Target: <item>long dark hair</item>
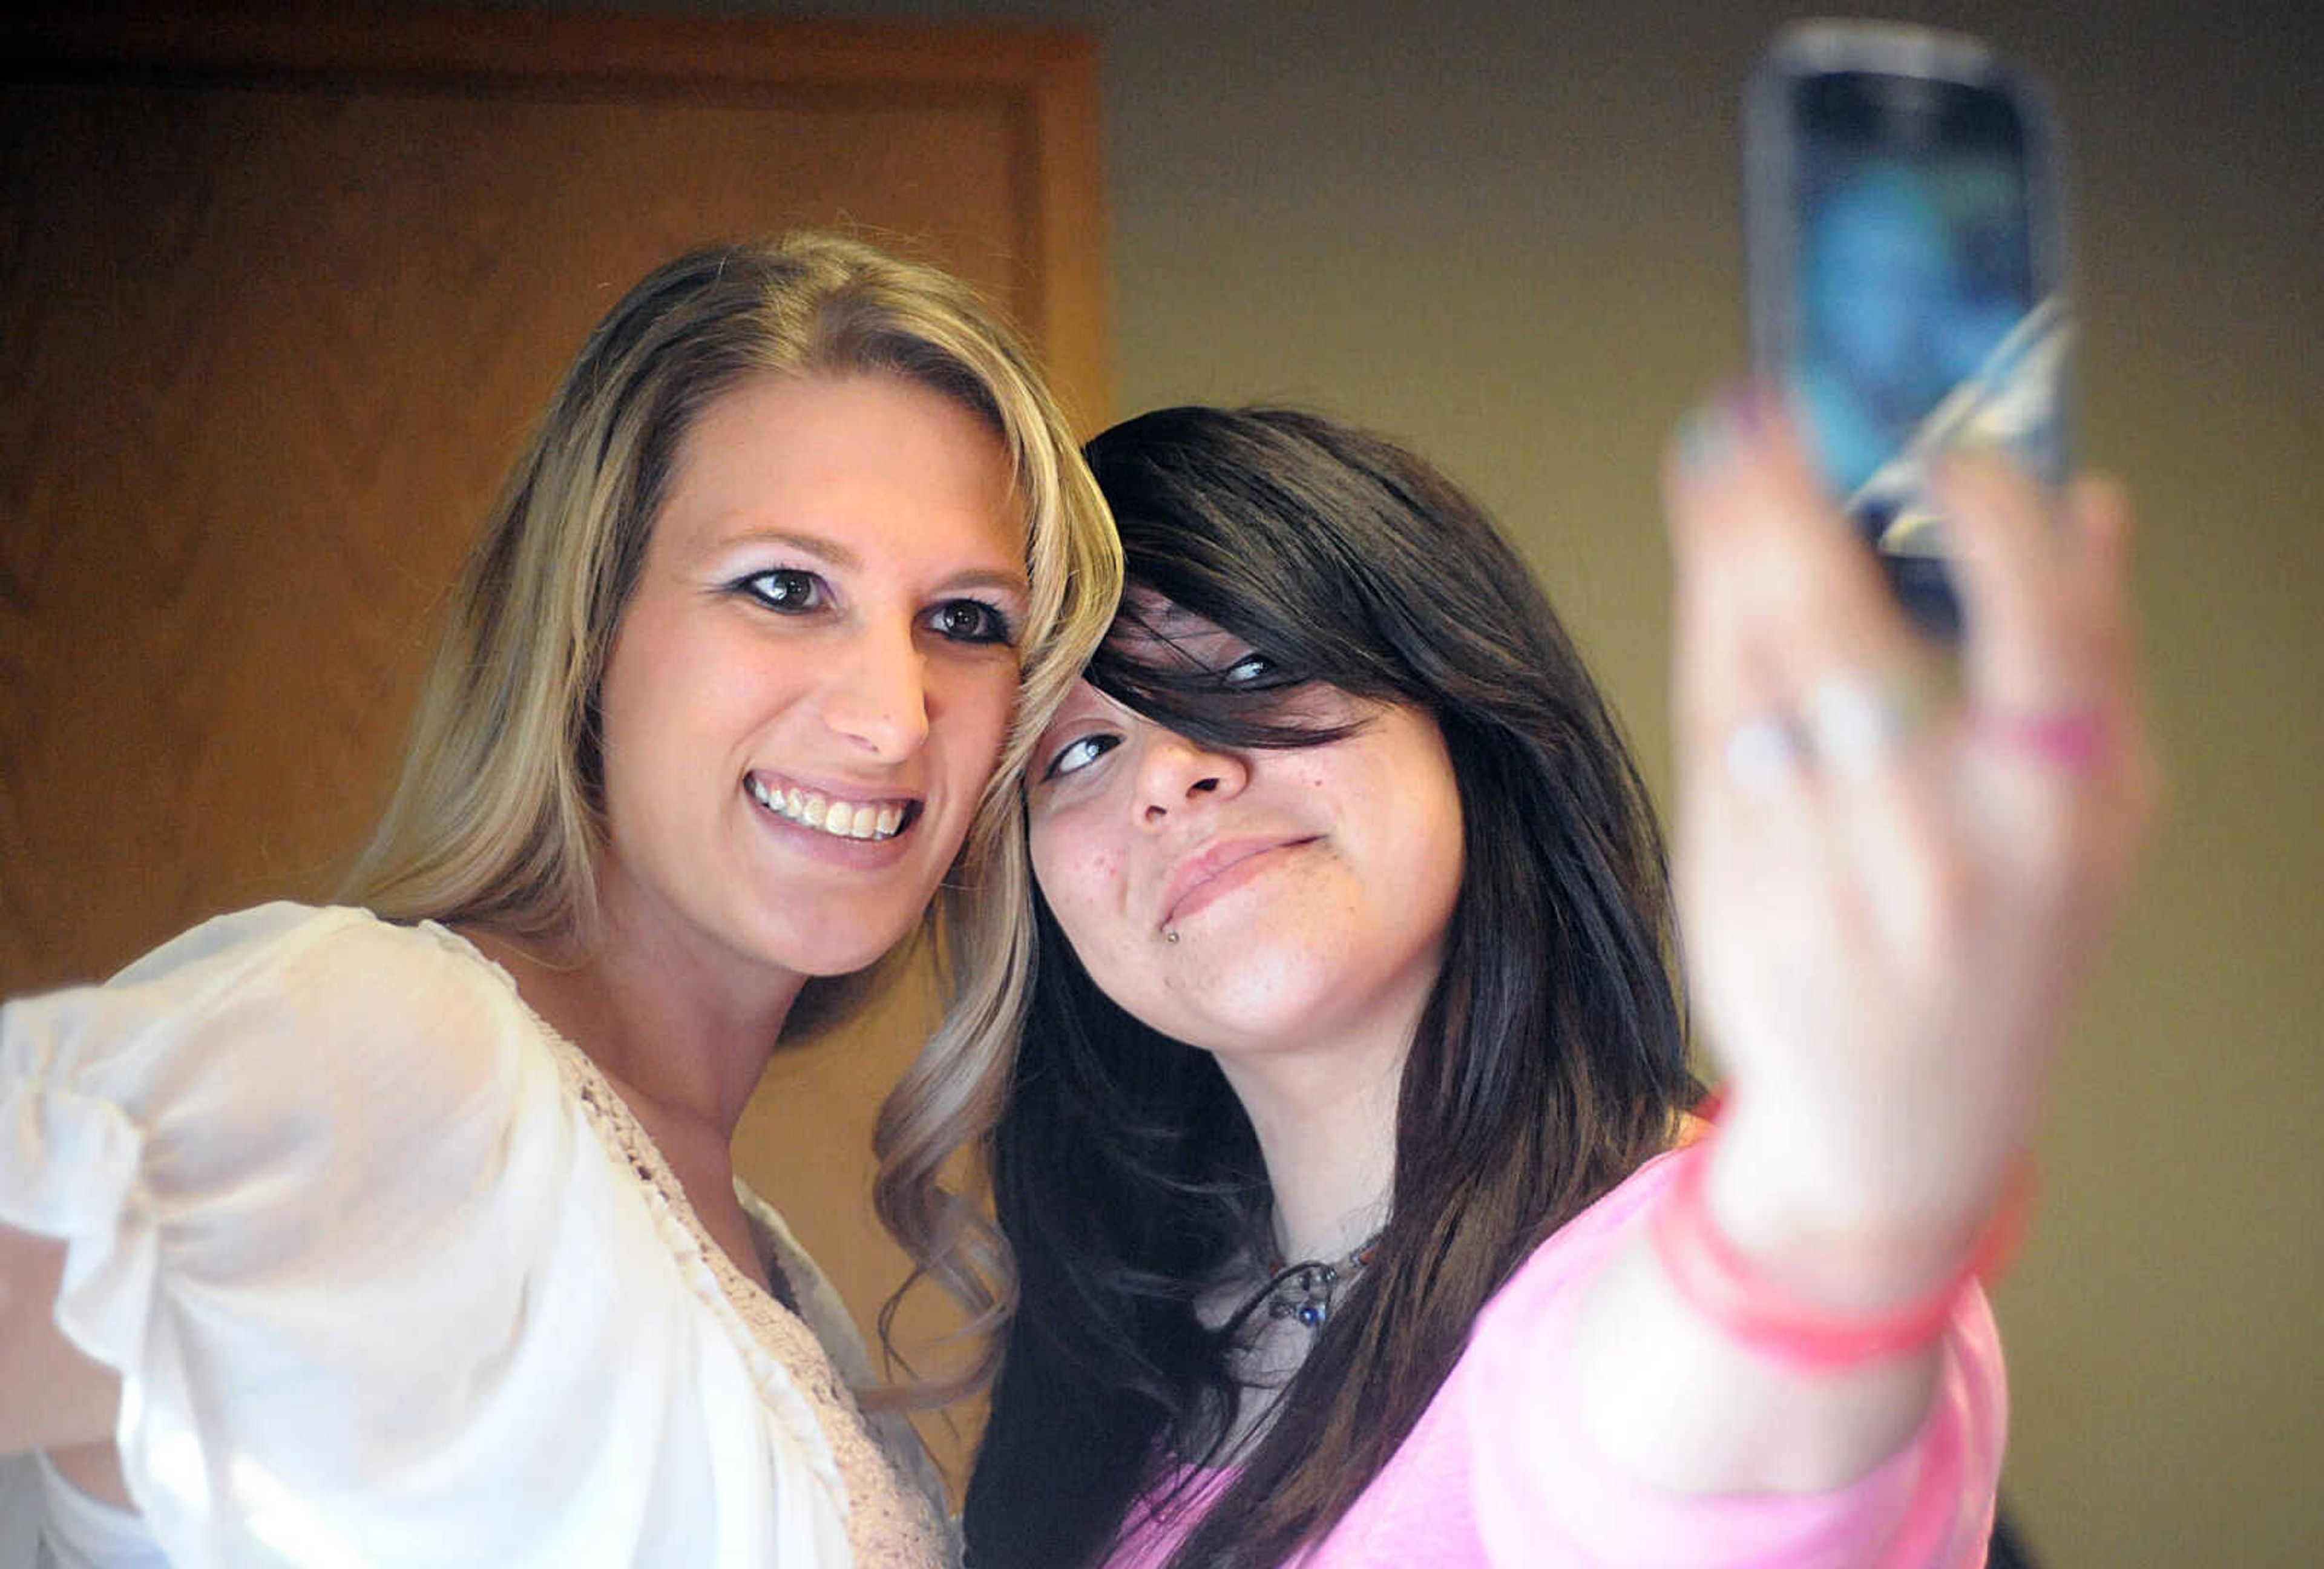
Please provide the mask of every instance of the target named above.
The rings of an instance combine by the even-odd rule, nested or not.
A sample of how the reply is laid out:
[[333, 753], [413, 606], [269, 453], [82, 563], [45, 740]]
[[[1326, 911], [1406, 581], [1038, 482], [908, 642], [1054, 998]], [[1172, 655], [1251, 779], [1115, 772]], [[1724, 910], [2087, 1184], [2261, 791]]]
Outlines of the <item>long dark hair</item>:
[[[1216, 623], [1269, 658], [1268, 680], [1231, 691], [1110, 643], [1089, 672], [1096, 685], [1162, 725], [1218, 745], [1309, 744], [1320, 737], [1271, 719], [1268, 698], [1307, 680], [1426, 710], [1442, 728], [1463, 806], [1464, 868], [1445, 953], [1400, 1083], [1391, 1217], [1373, 1260], [1338, 1306], [1234, 1479], [1174, 1559], [1176, 1566], [1272, 1565], [1336, 1522], [1403, 1441], [1453, 1365], [1478, 1310], [1541, 1241], [1667, 1143], [1696, 1086], [1684, 1064], [1665, 856], [1641, 780], [1594, 684], [1525, 565], [1473, 502], [1422, 460], [1388, 442], [1296, 411], [1159, 411], [1112, 428], [1085, 449], [1122, 532], [1130, 582]], [[1268, 1197], [1254, 1131], [1212, 1057], [1147, 1029], [1098, 992], [1043, 903], [1029, 1019], [991, 1153], [998, 1216], [1016, 1254], [1020, 1291], [965, 1509], [975, 1569], [1055, 1568], [1102, 1558], [1139, 1494], [1175, 1460], [1218, 1461], [1235, 1393], [1225, 1336], [1199, 1322], [1194, 1298], [1245, 1262], [1267, 1223]]]

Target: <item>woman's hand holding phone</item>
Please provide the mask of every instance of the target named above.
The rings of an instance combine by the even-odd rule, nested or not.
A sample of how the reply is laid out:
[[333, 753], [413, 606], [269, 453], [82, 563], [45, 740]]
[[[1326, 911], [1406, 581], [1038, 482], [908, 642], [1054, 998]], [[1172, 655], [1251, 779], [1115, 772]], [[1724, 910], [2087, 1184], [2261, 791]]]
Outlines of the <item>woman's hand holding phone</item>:
[[1566, 1366], [1583, 1424], [1598, 1451], [1626, 1473], [1662, 1489], [1722, 1495], [1829, 1491], [1863, 1477], [1923, 1428], [1941, 1386], [1944, 1336], [1989, 1356], [1989, 1329], [1961, 1288], [1994, 1257], [2012, 1189], [2034, 1138], [2071, 1008], [2131, 875], [2154, 795], [2124, 600], [2125, 503], [2110, 486], [2079, 483], [2063, 499], [1992, 457], [1954, 457], [1935, 471], [1957, 532], [1962, 641], [1950, 651], [1923, 636], [1829, 494], [1780, 393], [1734, 396], [1692, 424], [1665, 466], [1674, 569], [1675, 889], [1694, 1021], [1726, 1083], [1715, 1132], [1676, 1163], [1643, 1229], [1589, 1289]]
[[1900, 1298], [1953, 1267], [1989, 1217], [2032, 1140], [2071, 1008], [2127, 883], [2156, 794], [2131, 649], [2124, 580], [2127, 505], [2112, 486], [2083, 481], [2061, 499], [1993, 456], [1954, 456], [1935, 474], [1955, 534], [1962, 641], [1950, 657], [1918, 635], [1831, 501], [1781, 399], [1764, 392], [1734, 400], [1698, 423], [1670, 465], [1666, 485], [1676, 570], [1677, 884], [1692, 995], [1730, 1090], [1707, 1190], [1720, 1228], [1812, 1294]]

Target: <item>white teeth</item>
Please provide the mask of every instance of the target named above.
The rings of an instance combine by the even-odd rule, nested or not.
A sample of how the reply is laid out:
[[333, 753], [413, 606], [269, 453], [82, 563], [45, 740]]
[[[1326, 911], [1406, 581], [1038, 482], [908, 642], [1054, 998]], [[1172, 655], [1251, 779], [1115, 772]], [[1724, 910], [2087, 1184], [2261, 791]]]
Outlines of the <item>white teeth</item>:
[[816, 792], [802, 792], [797, 786], [775, 790], [754, 777], [748, 779], [749, 793], [767, 810], [789, 820], [838, 837], [856, 839], [887, 839], [900, 832], [905, 813], [901, 806], [862, 804], [830, 800]]

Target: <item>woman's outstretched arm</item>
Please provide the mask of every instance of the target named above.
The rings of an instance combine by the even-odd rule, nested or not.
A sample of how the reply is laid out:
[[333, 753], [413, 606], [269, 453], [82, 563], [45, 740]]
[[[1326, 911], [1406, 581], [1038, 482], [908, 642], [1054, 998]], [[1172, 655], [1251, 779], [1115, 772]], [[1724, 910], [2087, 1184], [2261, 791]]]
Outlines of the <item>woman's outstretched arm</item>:
[[1692, 1493], [1813, 1492], [1862, 1477], [1921, 1431], [1942, 1387], [1944, 1316], [1912, 1312], [1976, 1288], [1967, 1276], [2021, 1182], [2071, 1007], [2126, 887], [2155, 794], [2129, 649], [2123, 559], [2127, 508], [2110, 488], [2085, 482], [2058, 503], [1997, 460], [1961, 459], [1941, 476], [1967, 629], [1951, 654], [1925, 644], [1895, 608], [1873, 558], [1821, 494], [1797, 437], [1772, 399], [1744, 396], [1695, 424], [1665, 476], [1676, 581], [1677, 879], [1686, 965], [1698, 1022], [1727, 1079], [1727, 1103], [1693, 1177], [1590, 1288], [1568, 1368], [1583, 1430], [1611, 1461], [1646, 1482]]

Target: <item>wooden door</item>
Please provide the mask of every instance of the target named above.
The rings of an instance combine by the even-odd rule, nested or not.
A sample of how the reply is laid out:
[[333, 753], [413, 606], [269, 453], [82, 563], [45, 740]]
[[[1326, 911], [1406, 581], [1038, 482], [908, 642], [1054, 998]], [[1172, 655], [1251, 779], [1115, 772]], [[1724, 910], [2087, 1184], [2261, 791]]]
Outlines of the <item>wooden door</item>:
[[[267, 898], [325, 895], [383, 803], [442, 595], [526, 433], [592, 322], [650, 266], [698, 242], [805, 224], [848, 228], [947, 265], [1007, 302], [1043, 350], [1069, 407], [1089, 419], [1103, 412], [1094, 51], [1080, 37], [1047, 31], [808, 26], [778, 23], [417, 10], [391, 19], [25, 15], [0, 23], [0, 993], [100, 975], [199, 917]], [[910, 988], [853, 1035], [776, 1066], [745, 1128], [744, 1171], [784, 1205], [863, 1318], [901, 1272], [868, 1210], [870, 1109], [920, 1034], [927, 996]]]

